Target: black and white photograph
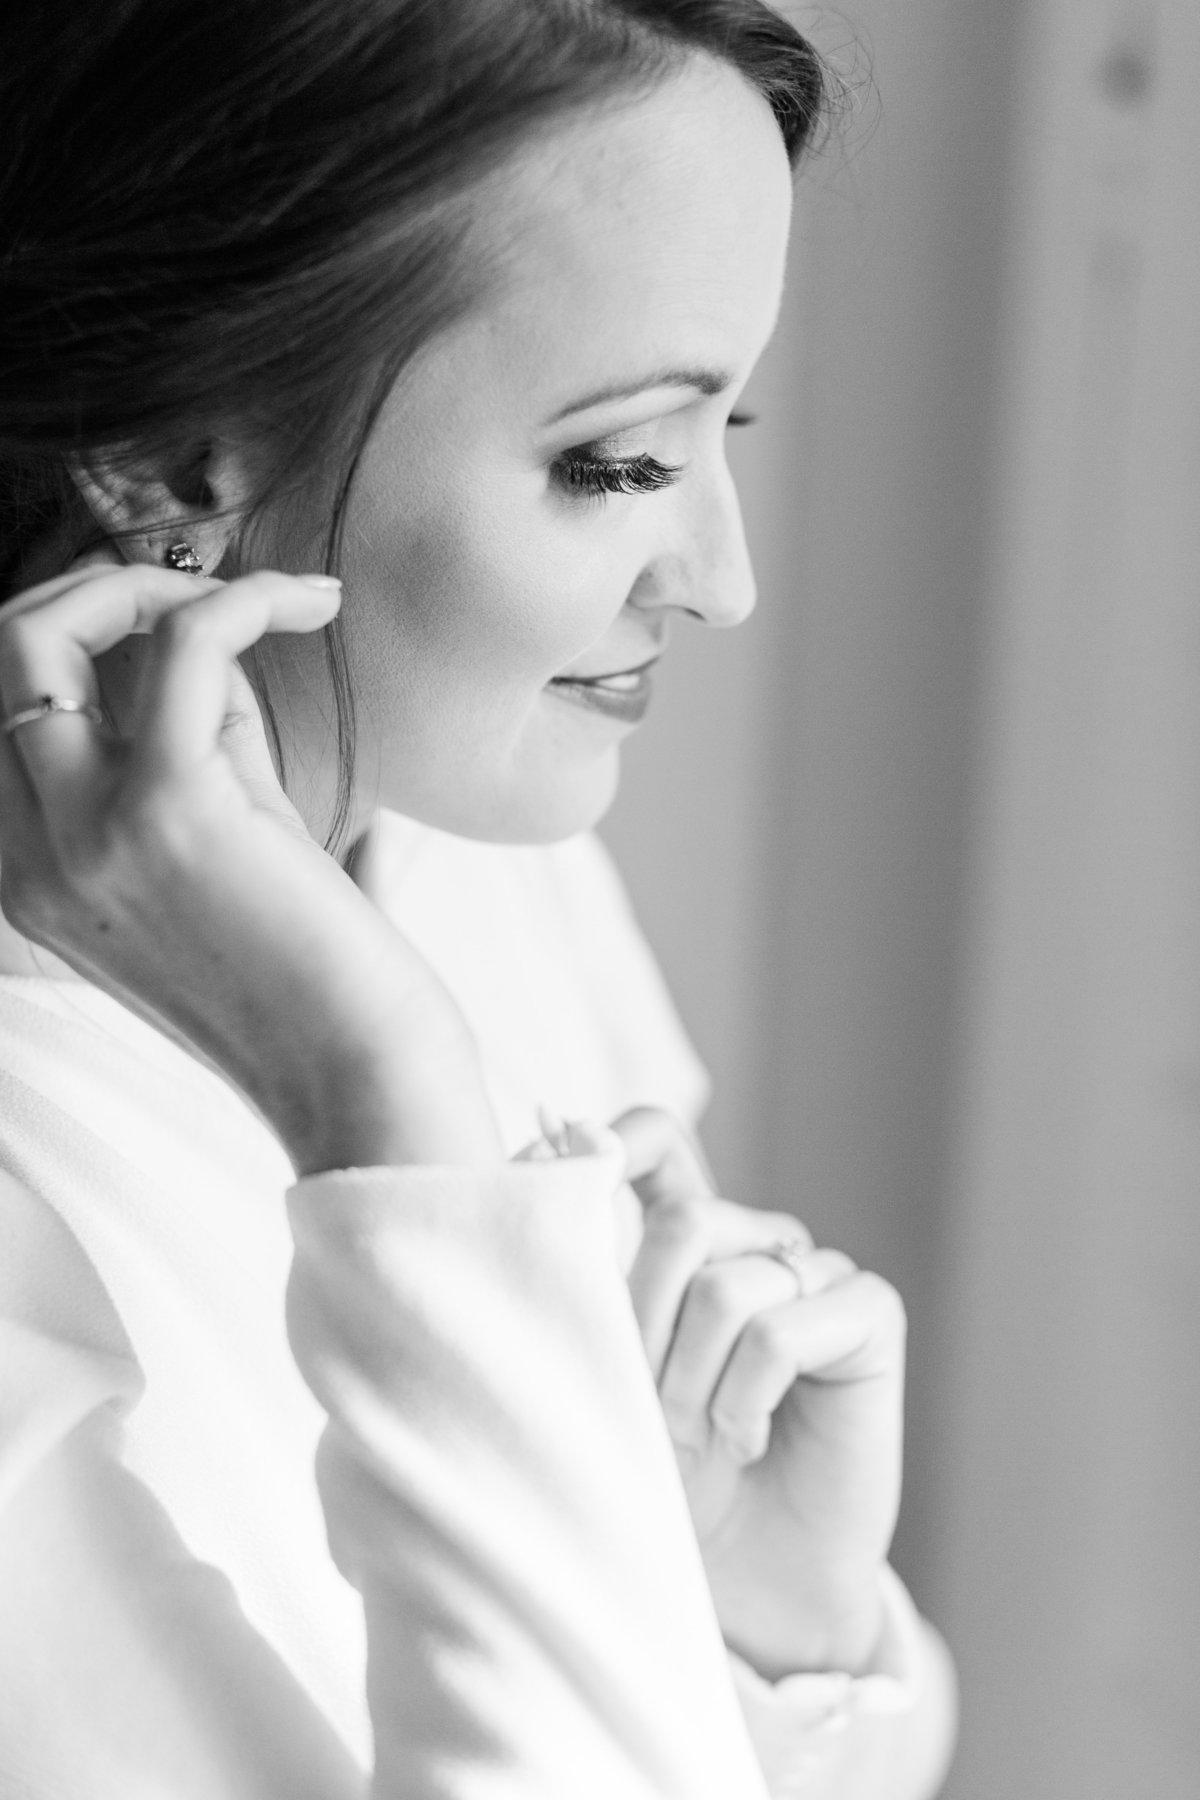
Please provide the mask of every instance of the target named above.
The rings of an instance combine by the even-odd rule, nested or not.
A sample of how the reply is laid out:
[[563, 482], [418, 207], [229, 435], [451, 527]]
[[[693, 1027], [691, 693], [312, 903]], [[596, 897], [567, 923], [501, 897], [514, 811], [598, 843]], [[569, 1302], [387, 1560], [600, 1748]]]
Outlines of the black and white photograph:
[[0, 21], [0, 1800], [1198, 1800], [1200, 1773], [1200, 13], [1196, 0], [165, 0], [14, 0]]

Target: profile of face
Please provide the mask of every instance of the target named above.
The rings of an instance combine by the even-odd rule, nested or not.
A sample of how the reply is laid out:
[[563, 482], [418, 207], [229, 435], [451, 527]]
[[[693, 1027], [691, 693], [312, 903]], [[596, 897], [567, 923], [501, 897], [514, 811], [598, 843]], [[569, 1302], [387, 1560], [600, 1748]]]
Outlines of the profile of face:
[[[490, 179], [476, 227], [496, 274], [473, 309], [432, 339], [403, 373], [371, 433], [348, 506], [342, 566], [348, 646], [360, 720], [361, 807], [382, 804], [460, 835], [501, 841], [550, 842], [591, 825], [607, 808], [616, 787], [620, 746], [644, 708], [649, 678], [632, 674], [663, 652], [672, 614], [683, 612], [712, 625], [735, 625], [752, 610], [755, 590], [723, 442], [730, 413], [772, 331], [780, 301], [791, 204], [791, 169], [770, 107], [733, 69], [699, 55], [655, 90], [556, 121]], [[299, 724], [321, 685], [317, 640], [290, 639], [283, 668], [288, 706]]]

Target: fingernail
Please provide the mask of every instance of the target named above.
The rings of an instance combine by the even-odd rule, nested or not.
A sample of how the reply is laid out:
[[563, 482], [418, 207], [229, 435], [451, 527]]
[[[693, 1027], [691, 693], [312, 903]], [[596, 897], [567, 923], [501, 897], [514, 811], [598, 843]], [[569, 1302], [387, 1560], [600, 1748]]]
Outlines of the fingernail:
[[296, 576], [296, 579], [307, 585], [321, 589], [340, 589], [343, 584], [340, 578], [322, 573], [307, 573]]
[[723, 1446], [731, 1459], [740, 1466], [745, 1466], [758, 1460], [766, 1450], [766, 1439], [761, 1432], [751, 1432], [723, 1426], [714, 1420], [715, 1428]]
[[571, 1144], [567, 1125], [562, 1117], [544, 1105], [538, 1105], [538, 1121], [545, 1142], [552, 1154], [559, 1157], [571, 1156]]

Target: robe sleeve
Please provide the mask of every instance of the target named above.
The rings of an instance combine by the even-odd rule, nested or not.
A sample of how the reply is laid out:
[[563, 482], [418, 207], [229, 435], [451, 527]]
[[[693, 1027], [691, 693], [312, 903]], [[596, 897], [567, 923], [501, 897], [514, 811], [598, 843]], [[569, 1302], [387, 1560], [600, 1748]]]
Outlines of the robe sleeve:
[[[162, 1507], [122, 1461], [122, 1419], [139, 1400], [142, 1373], [97, 1273], [54, 1211], [6, 1179], [0, 1185], [0, 1787], [33, 1800], [127, 1800], [131, 1794], [170, 1793], [173, 1800], [606, 1800], [915, 1799], [911, 1731], [857, 1735], [871, 1681], [811, 1675], [765, 1684], [725, 1653], [666, 1432], [615, 1252], [611, 1205], [620, 1152], [501, 1167], [491, 1175], [423, 1168], [348, 1171], [307, 1179], [288, 1195], [295, 1245], [288, 1323], [297, 1363], [329, 1415], [316, 1470], [334, 1558], [361, 1595], [368, 1634], [368, 1701], [376, 1746], [371, 1769], [361, 1769], [293, 1674], [247, 1620], [226, 1577], [194, 1557]], [[881, 1671], [876, 1696], [905, 1673]]]
[[292, 1342], [302, 1369], [331, 1417], [321, 1456], [321, 1487], [337, 1563], [365, 1596], [380, 1795], [426, 1793], [415, 1779], [426, 1767], [453, 1770], [465, 1793], [517, 1795], [745, 1796], [769, 1793], [773, 1800], [929, 1800], [942, 1781], [953, 1740], [954, 1686], [950, 1658], [891, 1570], [883, 1572], [885, 1632], [866, 1674], [804, 1673], [769, 1683], [722, 1646], [674, 1459], [616, 1255], [611, 1194], [621, 1175], [619, 1154], [511, 1164], [487, 1180], [456, 1170], [359, 1171], [315, 1178], [292, 1192], [297, 1252], [291, 1303]]
[[289, 1196], [296, 1249], [288, 1321], [297, 1362], [330, 1417], [318, 1463], [334, 1559], [363, 1596], [369, 1642], [369, 1701], [376, 1739], [375, 1800], [470, 1796], [472, 1800], [760, 1800], [766, 1791], [734, 1690], [676, 1466], [615, 1253], [611, 1198], [622, 1164], [614, 1153], [504, 1166], [485, 1176], [459, 1169], [360, 1170], [309, 1178]]

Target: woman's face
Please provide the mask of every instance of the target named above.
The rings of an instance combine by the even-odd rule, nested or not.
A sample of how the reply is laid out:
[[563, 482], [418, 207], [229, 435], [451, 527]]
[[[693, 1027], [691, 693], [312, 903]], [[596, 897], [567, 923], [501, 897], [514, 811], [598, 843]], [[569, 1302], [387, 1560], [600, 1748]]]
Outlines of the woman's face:
[[[392, 392], [368, 444], [346, 517], [344, 614], [360, 717], [362, 808], [381, 803], [462, 836], [528, 842], [555, 840], [594, 823], [613, 798], [620, 748], [647, 700], [648, 679], [630, 676], [607, 687], [569, 685], [641, 668], [664, 651], [671, 614], [681, 611], [718, 626], [739, 623], [753, 607], [754, 586], [723, 442], [728, 416], [773, 328], [781, 293], [792, 183], [780, 132], [766, 103], [732, 69], [697, 56], [679, 76], [644, 97], [560, 122], [492, 179], [480, 228], [500, 269], [482, 301], [424, 349]], [[315, 688], [316, 643], [295, 639], [287, 680], [294, 711]]]

